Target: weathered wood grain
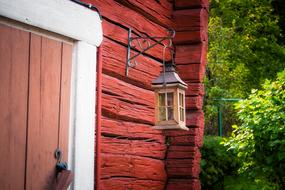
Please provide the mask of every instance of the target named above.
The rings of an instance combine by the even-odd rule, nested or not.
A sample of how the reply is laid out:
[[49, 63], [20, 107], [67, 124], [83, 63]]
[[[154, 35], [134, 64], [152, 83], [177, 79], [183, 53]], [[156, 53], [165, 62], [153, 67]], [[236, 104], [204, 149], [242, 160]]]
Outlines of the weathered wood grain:
[[193, 135], [189, 135], [181, 136], [169, 137], [170, 146], [171, 145], [176, 145], [181, 146], [179, 145], [188, 146], [196, 146], [201, 147], [203, 140], [203, 136], [199, 135], [200, 134], [197, 134]]
[[195, 178], [199, 177], [200, 169], [200, 165], [199, 165], [201, 158], [201, 154], [198, 147], [184, 146], [170, 146], [170, 148], [173, 147], [173, 148], [169, 150], [169, 152], [167, 156], [166, 165], [168, 177], [171, 178], [176, 177], [174, 178], [181, 177], [188, 177]]
[[195, 63], [200, 64], [204, 62], [205, 62], [206, 57], [207, 53], [207, 44], [204, 42], [201, 43], [181, 46], [182, 45], [176, 46], [175, 63], [180, 65], [181, 64], [191, 64]]
[[208, 24], [208, 12], [206, 9], [202, 8], [198, 9], [195, 9], [179, 10], [174, 11], [173, 15], [174, 19], [175, 25], [176, 30], [179, 31], [191, 30], [201, 28], [206, 29], [206, 28]]
[[140, 179], [147, 179], [161, 181], [165, 181], [166, 179], [166, 172], [164, 166], [164, 162], [160, 160], [142, 157], [126, 155], [125, 155], [102, 154], [102, 177], [103, 179], [120, 176], [128, 177], [132, 177]]
[[154, 92], [152, 91], [143, 89], [133, 85], [112, 77], [103, 74], [102, 79], [102, 84], [103, 92], [107, 94], [111, 94], [116, 96], [116, 98], [126, 101], [133, 102], [131, 103], [143, 105], [153, 108], [154, 108], [155, 103], [154, 96]]
[[206, 30], [202, 28], [197, 28], [193, 29], [184, 31], [177, 31], [174, 40], [174, 44], [178, 45], [193, 44], [203, 42], [208, 40], [206, 39], [208, 39]]
[[[111, 39], [118, 42], [122, 44], [127, 48], [128, 42], [128, 30], [120, 26], [106, 20], [102, 23], [104, 32], [104, 36], [109, 39]], [[163, 46], [159, 44], [157, 44], [157, 45], [150, 49], [145, 52], [145, 55], [151, 56], [156, 58], [160, 60], [162, 60]], [[136, 41], [132, 41], [134, 42], [131, 44], [135, 45], [134, 50], [140, 51], [140, 49]], [[165, 58], [166, 60], [170, 60], [171, 58], [170, 52], [168, 51], [166, 51]], [[132, 37], [139, 37], [133, 31], [132, 33]], [[149, 41], [153, 44], [155, 42], [152, 40]]]
[[108, 179], [104, 179], [100, 182], [102, 182], [102, 190], [124, 190], [128, 189], [133, 190], [163, 190], [165, 185], [165, 182], [163, 181], [147, 180], [132, 178], [115, 177]]
[[138, 12], [150, 20], [162, 26], [168, 27], [172, 27], [173, 25], [173, 21], [171, 17], [172, 11], [172, 4], [165, 0], [161, 1], [145, 0], [144, 1], [138, 0], [116, 0], [116, 1], [137, 12]]
[[189, 127], [189, 130], [185, 131], [187, 130], [166, 130], [164, 131], [164, 135], [170, 137], [181, 136], [190, 135], [194, 135], [199, 133], [199, 128], [196, 127], [192, 128], [194, 127]]
[[171, 146], [168, 148], [167, 155], [167, 159], [194, 159], [197, 153], [198, 155], [199, 149], [197, 147], [187, 146]]
[[153, 142], [145, 140], [133, 140], [125, 139], [102, 137], [102, 153], [106, 153], [120, 155], [131, 155], [144, 157], [148, 157], [158, 159], [164, 159], [166, 150], [166, 145], [161, 143]]
[[153, 107], [149, 107], [144, 105], [134, 104], [131, 102], [120, 99], [118, 99], [118, 97], [114, 95], [110, 95], [106, 94], [103, 93], [102, 98], [102, 110], [103, 116], [111, 117], [112, 118], [119, 119], [127, 121], [131, 121], [135, 122], [148, 124], [153, 125], [154, 123], [154, 109]]
[[191, 82], [202, 82], [205, 74], [205, 64], [189, 64], [187, 65], [177, 65], [177, 71], [179, 75], [183, 80]]
[[166, 143], [165, 142], [165, 138], [162, 132], [163, 131], [152, 129], [152, 125], [148, 125], [131, 122], [124, 121], [118, 120], [114, 120], [103, 116], [102, 121], [102, 134], [106, 136], [112, 136], [116, 137], [118, 136], [130, 139], [137, 139], [148, 140], [154, 142], [158, 142], [162, 144]]
[[152, 124], [154, 120], [154, 93], [151, 91], [142, 89], [135, 86], [106, 75], [104, 75], [103, 80], [103, 89], [104, 93], [103, 96], [103, 115], [107, 115], [112, 117], [119, 118], [126, 120], [135, 121]]
[[[204, 119], [198, 119], [201, 121], [196, 121], [201, 123], [195, 125], [201, 125], [199, 126], [188, 126], [189, 130], [184, 132], [185, 131], [178, 131], [170, 130], [164, 133], [168, 137], [172, 137], [168, 139], [173, 139], [174, 145], [177, 145], [175, 143], [177, 140], [182, 142], [182, 144], [177, 143], [179, 144], [178, 145], [182, 145], [185, 141], [186, 145], [193, 146], [193, 142], [195, 146], [201, 147], [203, 143], [204, 127]], [[186, 136], [193, 136], [188, 138], [191, 140], [188, 142], [191, 142], [187, 144], [187, 138], [183, 138]], [[176, 139], [175, 137], [182, 137]]]
[[182, 190], [201, 190], [201, 187], [199, 179], [170, 179], [168, 182], [166, 189], [167, 190], [179, 190], [177, 189]]
[[134, 10], [132, 10], [125, 6], [115, 1], [111, 0], [83, 0], [86, 2], [94, 4], [100, 11], [103, 16], [107, 18], [128, 28], [132, 28], [138, 32], [147, 34], [151, 36], [163, 36], [167, 34], [167, 32], [164, 27], [161, 26], [153, 22]]
[[188, 111], [187, 109], [186, 114], [186, 125], [190, 127], [196, 127], [200, 128], [204, 126], [204, 114], [202, 110], [193, 111], [195, 110]]
[[203, 96], [205, 92], [204, 85], [201, 83], [191, 83], [187, 82], [188, 88], [186, 90], [186, 96], [194, 96], [199, 95]]
[[[199, 176], [200, 171], [199, 167], [195, 167], [195, 165], [189, 165], [191, 166], [173, 167], [167, 167], [167, 173], [169, 178], [176, 178], [180, 177], [187, 178], [198, 178]], [[185, 163], [181, 164], [184, 165], [184, 164]]]
[[186, 109], [193, 110], [201, 110], [203, 106], [203, 96], [193, 96], [187, 97], [187, 95], [185, 99], [186, 105]]
[[169, 137], [169, 141], [170, 145], [181, 145], [194, 146], [198, 143], [197, 141], [197, 137], [194, 135], [187, 135], [183, 136], [179, 136], [173, 137]]
[[197, 156], [195, 159], [190, 158], [180, 159], [167, 159], [166, 162], [166, 167], [169, 168], [189, 168], [198, 163], [199, 163], [200, 159], [201, 158]]
[[175, 0], [175, 9], [186, 9], [199, 7], [203, 7], [208, 8], [209, 6], [209, 0]]
[[150, 58], [143, 56], [139, 56], [137, 60], [139, 64], [134, 68], [130, 68], [128, 77], [125, 76], [126, 57], [127, 49], [123, 46], [105, 38], [103, 44], [103, 73], [116, 77], [125, 81], [148, 89], [152, 89], [151, 87], [151, 83], [159, 74], [161, 70], [161, 63]]

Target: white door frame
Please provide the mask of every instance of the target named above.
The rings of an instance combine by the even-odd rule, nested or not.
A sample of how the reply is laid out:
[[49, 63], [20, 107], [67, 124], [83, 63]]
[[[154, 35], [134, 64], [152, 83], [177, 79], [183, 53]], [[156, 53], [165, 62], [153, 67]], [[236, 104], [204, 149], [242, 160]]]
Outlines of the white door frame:
[[0, 15], [7, 18], [14, 20], [68, 37], [74, 40], [72, 71], [71, 91], [71, 95], [69, 147], [69, 167], [74, 173], [74, 181], [71, 188], [78, 190], [94, 190], [94, 161], [95, 157], [94, 152], [95, 134], [96, 80], [96, 63], [97, 59], [96, 54], [97, 48], [101, 43], [103, 38], [102, 25], [98, 13], [67, 0], [0, 0]]

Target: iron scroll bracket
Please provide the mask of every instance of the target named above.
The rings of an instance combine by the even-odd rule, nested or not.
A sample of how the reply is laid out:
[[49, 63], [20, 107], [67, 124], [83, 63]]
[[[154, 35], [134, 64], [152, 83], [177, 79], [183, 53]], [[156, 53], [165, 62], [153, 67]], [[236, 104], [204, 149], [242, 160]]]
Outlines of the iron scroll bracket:
[[[175, 35], [175, 30], [171, 29], [168, 29], [168, 33], [169, 35], [161, 37], [156, 36], [152, 37], [146, 36], [140, 36], [132, 37], [132, 30], [133, 29], [129, 28], [128, 35], [128, 40], [127, 55], [127, 59], [125, 71], [125, 75], [128, 76], [129, 70], [129, 68], [135, 68], [138, 63], [136, 60], [137, 57], [143, 54], [150, 49], [159, 44], [165, 46], [163, 47], [169, 48], [173, 55], [173, 48], [174, 50], [172, 41]], [[135, 52], [131, 57], [131, 51], [132, 49], [136, 49], [138, 51], [133, 51]], [[165, 41], [169, 41], [166, 44]]]

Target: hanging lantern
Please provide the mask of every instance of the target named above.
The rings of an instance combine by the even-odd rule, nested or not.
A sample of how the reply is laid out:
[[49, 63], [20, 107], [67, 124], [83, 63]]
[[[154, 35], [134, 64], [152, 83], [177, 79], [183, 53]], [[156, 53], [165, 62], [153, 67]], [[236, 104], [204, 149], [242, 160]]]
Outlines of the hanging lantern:
[[155, 129], [177, 129], [190, 130], [186, 126], [186, 119], [185, 112], [186, 114], [185, 105], [185, 90], [187, 89], [187, 85], [178, 75], [175, 70], [173, 63], [164, 64], [166, 65], [163, 70], [158, 77], [152, 82], [152, 86], [155, 91]]
[[[127, 77], [130, 69], [135, 67], [138, 63], [136, 60], [137, 56], [143, 55], [148, 50], [159, 44], [164, 46], [162, 58], [163, 70], [160, 74], [159, 77], [152, 82], [152, 86], [155, 91], [155, 129], [179, 129], [190, 130], [186, 127], [185, 92], [186, 87], [187, 89], [187, 84], [183, 82], [176, 72], [175, 69], [173, 55], [174, 57], [174, 50], [172, 41], [175, 35], [175, 31], [172, 29], [168, 29], [168, 35], [160, 37], [154, 36], [151, 37], [147, 36], [132, 36], [132, 29], [129, 29], [126, 68], [125, 72]], [[171, 52], [172, 63], [165, 63], [165, 51], [168, 50]], [[133, 54], [135, 55], [131, 55], [131, 48], [138, 48], [140, 51]], [[169, 43], [165, 43], [166, 40]]]

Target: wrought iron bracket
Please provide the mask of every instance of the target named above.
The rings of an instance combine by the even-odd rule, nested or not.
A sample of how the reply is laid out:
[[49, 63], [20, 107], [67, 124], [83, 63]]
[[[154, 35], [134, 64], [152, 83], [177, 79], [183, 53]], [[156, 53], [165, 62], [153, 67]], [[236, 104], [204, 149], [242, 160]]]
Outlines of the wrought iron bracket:
[[[153, 37], [143, 36], [139, 37], [141, 36], [132, 37], [132, 29], [129, 29], [128, 34], [128, 41], [127, 54], [127, 58], [125, 72], [126, 76], [128, 76], [129, 70], [129, 68], [133, 68], [139, 63], [135, 60], [138, 56], [143, 54], [150, 49], [159, 44], [164, 46], [166, 48], [170, 48], [172, 52], [173, 51], [173, 47], [172, 40], [174, 38], [175, 34], [175, 30], [171, 29], [169, 29], [169, 35], [167, 36], [159, 37], [155, 36]], [[134, 53], [131, 57], [131, 51], [132, 49], [136, 49], [135, 54]], [[164, 43], [164, 42], [168, 40], [168, 43]]]

